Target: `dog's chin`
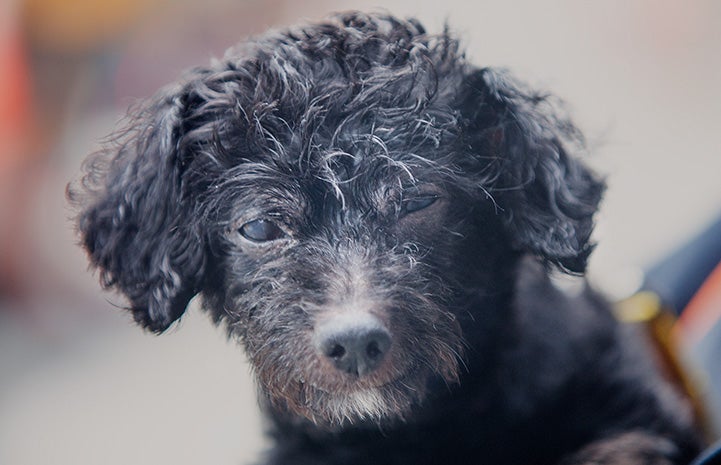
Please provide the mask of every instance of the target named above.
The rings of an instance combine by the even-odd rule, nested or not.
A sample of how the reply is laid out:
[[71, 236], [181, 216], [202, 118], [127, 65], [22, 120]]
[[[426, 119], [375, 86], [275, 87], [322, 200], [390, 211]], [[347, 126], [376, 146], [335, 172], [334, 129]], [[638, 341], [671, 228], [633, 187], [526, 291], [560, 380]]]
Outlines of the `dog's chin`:
[[341, 427], [370, 421], [376, 423], [397, 419], [401, 419], [411, 410], [412, 400], [405, 396], [390, 396], [381, 388], [370, 388], [350, 392], [346, 394], [326, 394], [323, 409], [319, 412], [310, 412], [314, 416], [309, 419], [332, 428]]
[[364, 386], [336, 388], [321, 388], [297, 381], [292, 388], [293, 396], [287, 390], [283, 396], [268, 398], [270, 404], [286, 414], [304, 419], [323, 429], [336, 430], [363, 424], [375, 424], [380, 425], [407, 420], [413, 413], [414, 409], [422, 403], [427, 394], [428, 374], [415, 373], [411, 375], [401, 377], [381, 386]]

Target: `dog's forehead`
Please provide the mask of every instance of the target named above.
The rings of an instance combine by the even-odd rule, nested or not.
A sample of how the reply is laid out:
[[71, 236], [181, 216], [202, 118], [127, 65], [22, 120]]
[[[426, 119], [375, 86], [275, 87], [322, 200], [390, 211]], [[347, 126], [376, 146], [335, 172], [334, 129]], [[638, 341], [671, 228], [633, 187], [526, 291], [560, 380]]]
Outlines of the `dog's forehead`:
[[272, 162], [242, 164], [236, 168], [235, 182], [224, 184], [221, 188], [209, 209], [226, 210], [228, 214], [222, 214], [223, 222], [244, 223], [258, 217], [277, 217], [291, 228], [310, 231], [317, 227], [324, 228], [339, 221], [349, 225], [354, 224], [356, 220], [368, 225], [388, 221], [398, 213], [403, 200], [418, 193], [438, 193], [444, 189], [444, 183], [437, 167], [431, 160], [424, 160], [417, 156], [398, 159], [391, 158], [385, 154], [362, 152], [355, 153], [319, 151], [314, 157], [316, 165], [299, 163], [297, 159]]
[[419, 185], [431, 182], [431, 178], [438, 178], [439, 167], [433, 160], [424, 158], [420, 155], [407, 153], [391, 155], [389, 151], [381, 148], [370, 149], [357, 147], [355, 149], [341, 150], [337, 149], [321, 150], [311, 155], [306, 167], [301, 163], [287, 166], [288, 171], [287, 182], [294, 191], [291, 195], [299, 195], [316, 210], [348, 209], [365, 210], [382, 209], [390, 203], [398, 201], [404, 192], [417, 189]]
[[402, 190], [430, 180], [440, 180], [458, 161], [455, 135], [448, 132], [431, 118], [411, 123], [414, 128], [392, 127], [382, 120], [385, 109], [374, 108], [367, 111], [362, 118], [349, 117], [342, 120], [324, 120], [324, 128], [315, 128], [311, 136], [303, 133], [304, 118], [285, 120], [282, 127], [268, 125], [265, 129], [265, 138], [250, 151], [233, 147], [234, 136], [227, 139], [224, 153], [232, 154], [225, 164], [228, 176], [252, 191], [267, 189], [301, 190], [305, 194], [324, 197], [362, 196], [365, 192]]

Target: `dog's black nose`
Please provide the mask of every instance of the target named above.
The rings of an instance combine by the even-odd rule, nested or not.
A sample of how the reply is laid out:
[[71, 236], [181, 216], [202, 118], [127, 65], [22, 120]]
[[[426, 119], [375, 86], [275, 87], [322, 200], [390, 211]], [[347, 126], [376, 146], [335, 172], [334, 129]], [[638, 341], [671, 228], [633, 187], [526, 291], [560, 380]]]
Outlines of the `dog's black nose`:
[[332, 324], [321, 330], [317, 339], [317, 345], [320, 352], [332, 362], [337, 369], [346, 373], [357, 376], [363, 376], [375, 370], [381, 363], [391, 347], [391, 337], [387, 330], [373, 318], [372, 320], [360, 322], [348, 322], [344, 324]]

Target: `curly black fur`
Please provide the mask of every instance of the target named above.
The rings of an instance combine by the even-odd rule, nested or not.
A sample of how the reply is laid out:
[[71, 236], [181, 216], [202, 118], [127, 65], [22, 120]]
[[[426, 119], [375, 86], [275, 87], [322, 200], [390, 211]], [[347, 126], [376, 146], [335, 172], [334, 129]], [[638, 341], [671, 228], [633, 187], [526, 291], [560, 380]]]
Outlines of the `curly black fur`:
[[[112, 145], [87, 159], [86, 175], [69, 189], [69, 196], [80, 208], [78, 227], [92, 264], [100, 270], [102, 284], [126, 294], [136, 321], [154, 332], [162, 332], [181, 316], [191, 298], [200, 293], [206, 310], [244, 345], [255, 370], [277, 443], [266, 462], [282, 464], [591, 463], [679, 464], [688, 462], [698, 446], [684, 405], [660, 379], [600, 298], [589, 291], [573, 300], [554, 288], [547, 277], [552, 267], [582, 275], [593, 246], [589, 239], [604, 183], [574, 156], [585, 149], [583, 138], [552, 97], [526, 88], [504, 71], [475, 67], [467, 62], [451, 34], [428, 35], [417, 21], [354, 12], [334, 16], [325, 22], [269, 34], [230, 50], [222, 60], [193, 70], [135, 111]], [[354, 324], [369, 319], [393, 343], [370, 373], [334, 366], [318, 346], [325, 327], [350, 318]]]

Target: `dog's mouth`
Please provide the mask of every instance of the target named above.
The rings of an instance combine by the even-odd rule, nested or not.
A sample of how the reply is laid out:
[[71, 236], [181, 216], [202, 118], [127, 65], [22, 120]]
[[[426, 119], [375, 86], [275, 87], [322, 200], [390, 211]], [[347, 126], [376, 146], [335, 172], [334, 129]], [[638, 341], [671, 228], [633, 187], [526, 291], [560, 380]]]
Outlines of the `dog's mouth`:
[[346, 425], [367, 422], [381, 423], [387, 421], [403, 419], [411, 413], [414, 406], [420, 404], [425, 396], [430, 373], [417, 367], [408, 367], [407, 371], [397, 374], [392, 378], [381, 376], [353, 379], [350, 375], [338, 383], [338, 377], [329, 382], [308, 381], [300, 379], [289, 382], [283, 395], [269, 399], [272, 404], [289, 413], [306, 418], [318, 426], [330, 429], [341, 428]]
[[440, 359], [446, 361], [441, 366], [422, 363], [418, 357], [408, 357], [407, 351], [395, 346], [376, 370], [363, 376], [355, 373], [347, 373], [337, 369], [331, 362], [315, 354], [311, 363], [299, 363], [308, 368], [284, 380], [282, 384], [277, 381], [269, 385], [265, 383], [261, 374], [262, 391], [271, 405], [282, 412], [307, 419], [319, 427], [331, 430], [366, 422], [381, 424], [407, 419], [428, 395], [429, 386], [438, 384], [445, 386], [457, 382], [458, 358], [456, 352]]

